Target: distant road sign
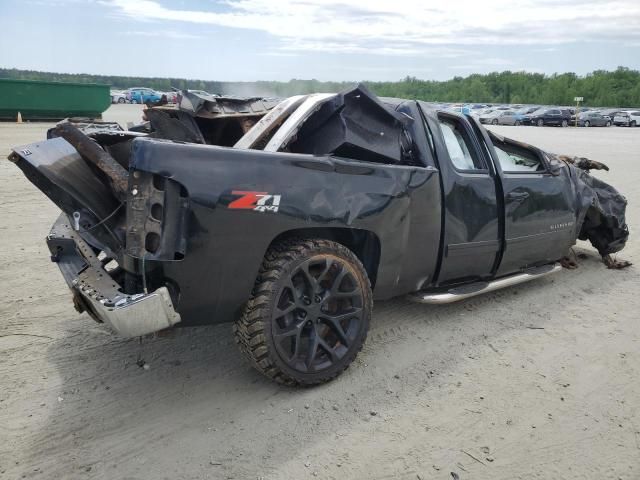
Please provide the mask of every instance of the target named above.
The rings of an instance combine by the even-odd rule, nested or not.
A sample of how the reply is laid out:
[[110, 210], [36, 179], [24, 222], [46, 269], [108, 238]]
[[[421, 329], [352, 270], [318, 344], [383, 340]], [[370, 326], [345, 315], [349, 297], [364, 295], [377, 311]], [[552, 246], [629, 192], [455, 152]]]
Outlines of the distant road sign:
[[574, 97], [574, 101], [579, 102], [581, 102], [585, 99], [582, 97]]

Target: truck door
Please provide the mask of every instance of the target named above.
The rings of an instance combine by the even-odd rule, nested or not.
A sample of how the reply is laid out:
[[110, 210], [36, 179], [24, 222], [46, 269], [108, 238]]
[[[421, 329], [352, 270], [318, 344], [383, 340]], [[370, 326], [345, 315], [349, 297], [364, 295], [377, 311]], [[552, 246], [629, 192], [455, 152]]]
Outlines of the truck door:
[[[495, 173], [491, 169], [491, 165], [471, 126], [466, 118], [441, 112], [437, 116], [437, 125], [432, 125], [434, 146], [441, 176], [443, 195], [442, 258], [436, 284], [452, 283], [490, 277], [493, 273], [500, 247], [499, 211], [497, 200]], [[436, 121], [431, 115], [427, 120], [427, 124]]]
[[497, 275], [505, 275], [529, 267], [556, 261], [566, 255], [570, 246], [575, 243], [575, 216], [574, 201], [575, 197], [567, 168], [562, 168], [552, 174], [544, 157], [538, 149], [488, 133], [493, 146], [494, 158], [500, 177], [504, 198], [504, 231], [505, 245]]

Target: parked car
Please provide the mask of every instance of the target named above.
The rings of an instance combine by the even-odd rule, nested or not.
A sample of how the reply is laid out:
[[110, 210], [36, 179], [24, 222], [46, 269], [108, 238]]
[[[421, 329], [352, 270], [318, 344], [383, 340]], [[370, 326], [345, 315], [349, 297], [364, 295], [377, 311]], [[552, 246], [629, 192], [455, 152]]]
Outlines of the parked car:
[[[67, 121], [48, 131], [49, 140], [14, 148], [10, 158], [63, 211], [46, 239], [52, 256], [71, 290], [76, 308], [124, 336], [134, 337], [172, 327], [234, 321], [235, 340], [256, 369], [275, 381], [290, 385], [314, 385], [328, 381], [342, 373], [356, 357], [367, 337], [373, 301], [408, 294], [415, 301], [431, 304], [447, 303], [537, 278], [561, 270], [558, 264], [578, 238], [590, 240], [605, 259], [623, 248], [629, 233], [624, 219], [626, 200], [612, 187], [588, 174], [588, 169], [606, 167], [584, 158], [563, 157], [487, 132], [473, 117], [435, 110], [421, 101], [378, 98], [362, 86], [337, 94], [297, 95], [271, 107], [266, 101], [233, 99], [234, 110], [213, 109], [223, 99], [211, 99], [203, 109], [182, 110], [159, 107], [148, 109], [153, 138], [138, 132], [101, 132], [90, 137]], [[246, 133], [214, 118], [216, 114], [240, 121], [261, 116]], [[170, 141], [194, 133], [201, 144]]]
[[515, 125], [516, 123], [515, 112], [510, 110], [496, 110], [488, 114], [482, 115], [479, 118], [480, 122], [484, 124], [501, 125]]
[[[161, 102], [163, 98], [163, 93], [147, 88], [131, 88], [127, 90], [127, 99], [130, 103], [139, 104], [151, 102], [152, 103]], [[166, 95], [164, 97], [166, 100]]]
[[605, 116], [609, 116], [612, 120], [612, 123], [616, 114], [617, 114], [622, 111], [624, 111], [620, 108], [606, 108], [602, 109], [599, 109], [593, 110]]
[[118, 103], [122, 104], [127, 102], [127, 99], [126, 92], [114, 90], [112, 90], [111, 93], [111, 103], [113, 104]]
[[593, 110], [589, 107], [565, 107], [571, 114], [571, 125], [575, 125], [576, 116], [576, 112], [578, 112], [578, 115], [582, 114], [591, 110]]
[[578, 125], [583, 127], [600, 126], [604, 126], [608, 127], [612, 125], [611, 117], [600, 114], [602, 113], [589, 111], [589, 112], [580, 113], [578, 116]]
[[569, 110], [564, 110], [557, 108], [543, 108], [545, 109], [540, 109], [528, 115], [523, 116], [522, 120], [522, 124], [526, 125], [547, 126], [557, 126], [568, 127], [571, 117]]
[[474, 117], [479, 119], [481, 117], [479, 116], [487, 115], [495, 111], [495, 109], [491, 107], [488, 107], [484, 108], [475, 110], [471, 110], [469, 114], [470, 115]]
[[467, 106], [461, 105], [454, 105], [447, 108], [448, 111], [463, 114], [470, 114], [473, 110]]
[[526, 106], [528, 107], [523, 107], [517, 110], [514, 114], [514, 121], [513, 125], [517, 126], [522, 125], [524, 117], [540, 109], [540, 106]]
[[640, 111], [633, 110], [618, 112], [613, 119], [613, 123], [618, 126], [626, 126], [635, 127], [640, 125]]

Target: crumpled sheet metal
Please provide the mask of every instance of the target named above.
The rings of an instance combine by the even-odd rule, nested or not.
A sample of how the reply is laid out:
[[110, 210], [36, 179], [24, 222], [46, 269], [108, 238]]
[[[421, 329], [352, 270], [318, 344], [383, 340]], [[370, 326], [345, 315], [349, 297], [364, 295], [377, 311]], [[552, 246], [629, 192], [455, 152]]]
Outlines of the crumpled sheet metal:
[[547, 153], [548, 158], [553, 162], [563, 162], [571, 171], [571, 176], [575, 187], [577, 207], [577, 223], [580, 227], [578, 234], [578, 240], [589, 240], [603, 257], [617, 252], [623, 249], [629, 235], [629, 231], [625, 216], [627, 202], [626, 198], [610, 185], [589, 173], [593, 169], [609, 171], [608, 167], [603, 163], [582, 157], [572, 157]]
[[270, 110], [280, 103], [281, 99], [257, 97], [246, 97], [248, 98], [229, 96], [208, 96], [199, 94], [185, 90], [181, 90], [181, 98], [178, 108], [182, 111], [189, 113], [194, 116], [204, 118], [211, 118], [235, 116], [263, 116]]
[[615, 253], [623, 249], [628, 238], [629, 232], [625, 217], [627, 201], [614, 187], [578, 168], [572, 167], [575, 171], [575, 183], [578, 203], [581, 207], [578, 213], [578, 225], [582, 225], [578, 236], [579, 240], [589, 240], [602, 256]]
[[[558, 174], [558, 169], [564, 167], [569, 169], [570, 177], [574, 184], [574, 190], [576, 194], [576, 224], [580, 229], [577, 233], [577, 238], [581, 240], [588, 240], [605, 259], [605, 263], [611, 260], [608, 256], [623, 249], [629, 236], [629, 232], [625, 216], [627, 202], [626, 198], [610, 185], [589, 173], [590, 170], [603, 170], [608, 171], [609, 167], [603, 163], [583, 157], [560, 155], [544, 151], [527, 143], [509, 139], [509, 141], [521, 145], [526, 148], [538, 150], [550, 164], [552, 173]], [[489, 132], [490, 136], [504, 142], [505, 138], [493, 132]], [[607, 265], [610, 268], [619, 268], [630, 265], [627, 261], [620, 265], [614, 266]]]
[[350, 90], [338, 94], [328, 99], [302, 125], [297, 132], [296, 139], [288, 145], [288, 150], [295, 153], [322, 154], [330, 154], [358, 160], [397, 164], [405, 160], [411, 148], [411, 138], [406, 128], [414, 121], [411, 117], [391, 109], [362, 84]]

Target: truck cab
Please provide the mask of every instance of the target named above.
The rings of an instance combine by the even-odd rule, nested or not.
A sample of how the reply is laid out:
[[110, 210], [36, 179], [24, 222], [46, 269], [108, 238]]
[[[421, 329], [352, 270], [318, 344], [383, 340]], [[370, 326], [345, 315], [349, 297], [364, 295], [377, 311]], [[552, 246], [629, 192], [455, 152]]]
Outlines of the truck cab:
[[437, 275], [436, 285], [505, 275], [526, 268], [552, 262], [561, 258], [575, 241], [575, 213], [571, 181], [567, 177], [551, 170], [551, 166], [540, 150], [500, 137], [485, 130], [474, 117], [455, 115], [445, 112], [434, 112], [425, 116], [427, 131], [433, 138], [434, 159], [440, 172], [442, 185], [443, 233], [440, 270]]

